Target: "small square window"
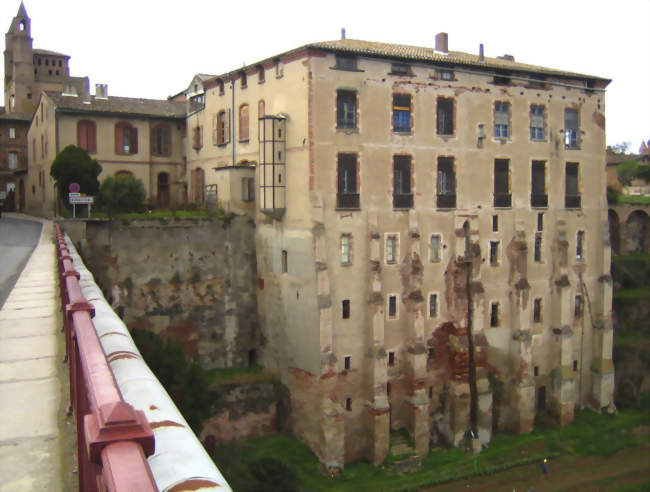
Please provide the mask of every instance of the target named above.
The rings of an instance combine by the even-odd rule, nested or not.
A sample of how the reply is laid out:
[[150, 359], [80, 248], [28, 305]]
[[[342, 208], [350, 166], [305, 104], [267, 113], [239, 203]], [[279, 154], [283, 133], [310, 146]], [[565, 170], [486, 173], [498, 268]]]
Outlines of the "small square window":
[[351, 356], [345, 356], [344, 359], [344, 366], [345, 370], [349, 370], [351, 367]]
[[498, 266], [499, 262], [499, 241], [490, 241], [490, 253], [489, 251], [490, 256], [489, 258], [491, 267], [492, 266]]
[[492, 218], [492, 231], [494, 232], [498, 232], [499, 228], [499, 226], [498, 215], [493, 215]]
[[342, 318], [345, 319], [349, 319], [350, 317], [350, 299], [346, 299], [342, 301]]
[[388, 317], [391, 318], [396, 318], [397, 316], [397, 296], [395, 295], [390, 295], [388, 299]]
[[493, 302], [492, 304], [491, 302], [490, 319], [490, 325], [491, 327], [495, 327], [499, 326], [500, 322], [499, 309], [499, 303], [497, 302]]
[[391, 367], [395, 365], [395, 352], [392, 352], [392, 351], [388, 353], [388, 366], [392, 366]]
[[454, 74], [452, 70], [441, 69], [437, 69], [439, 70], [436, 70], [436, 75], [438, 80], [445, 80], [449, 81], [454, 80]]

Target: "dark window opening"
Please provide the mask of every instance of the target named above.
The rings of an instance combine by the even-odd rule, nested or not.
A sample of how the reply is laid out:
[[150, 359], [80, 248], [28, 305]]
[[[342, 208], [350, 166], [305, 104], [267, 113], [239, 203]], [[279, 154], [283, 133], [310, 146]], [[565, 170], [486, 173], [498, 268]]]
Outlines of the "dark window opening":
[[565, 169], [565, 208], [580, 208], [581, 204], [581, 198], [578, 187], [578, 173], [579, 165], [575, 162], [567, 162]]
[[494, 207], [511, 207], [511, 197], [509, 179], [509, 159], [495, 159], [494, 164]]
[[438, 313], [438, 303], [437, 294], [430, 294], [429, 297], [429, 316], [430, 318], [437, 317]]
[[243, 71], [241, 71], [239, 75], [240, 75], [240, 85], [241, 89], [245, 89], [247, 86], [247, 74]]
[[541, 212], [537, 214], [537, 231], [543, 231], [543, 220], [544, 214]]
[[510, 73], [506, 71], [496, 71], [498, 72], [494, 75], [493, 82], [494, 84], [499, 85], [509, 85], [511, 81], [510, 77]]
[[387, 396], [390, 396], [391, 394], [391, 383], [389, 382], [386, 383], [386, 388]]
[[537, 264], [542, 262], [542, 237], [539, 233], [535, 235], [534, 244], [534, 260]]
[[497, 233], [499, 228], [498, 215], [493, 215], [492, 218], [492, 231]]
[[451, 157], [438, 157], [438, 170], [437, 177], [438, 181], [437, 186], [437, 208], [456, 208], [456, 178], [454, 168], [454, 159]]
[[539, 374], [539, 366], [534, 366], [534, 375], [536, 378]]
[[288, 273], [288, 252], [285, 250], [283, 250], [282, 253], [282, 273]]
[[565, 109], [565, 148], [570, 149], [579, 149], [579, 115], [578, 110], [574, 109]]
[[542, 301], [539, 297], [534, 300], [533, 315], [533, 322], [537, 323], [541, 322], [541, 317]]
[[392, 63], [391, 66], [391, 72], [389, 72], [393, 75], [398, 75], [402, 76], [411, 74], [411, 70], [409, 65], [408, 64], [400, 63]]
[[255, 200], [255, 182], [254, 178], [246, 177], [242, 179], [242, 201], [250, 202]]
[[345, 370], [349, 370], [351, 367], [351, 356], [345, 356], [344, 361], [344, 366]]
[[396, 316], [397, 310], [397, 296], [393, 295], [392, 294], [389, 298], [388, 315], [390, 318], [394, 318]]
[[573, 371], [576, 372], [578, 371], [578, 360], [573, 360]]
[[489, 260], [491, 266], [496, 266], [498, 265], [499, 255], [499, 241], [490, 241]]
[[395, 353], [391, 351], [388, 355], [388, 366], [394, 366], [395, 362]]
[[576, 259], [580, 260], [584, 259], [584, 231], [578, 231], [577, 233], [576, 244]]
[[541, 412], [545, 411], [546, 407], [546, 390], [545, 386], [540, 386], [542, 387], [538, 388], [537, 395], [538, 396], [537, 401], [537, 408], [538, 412]]
[[437, 98], [437, 133], [440, 135], [454, 135], [454, 100], [450, 98]]
[[337, 208], [350, 209], [358, 209], [360, 205], [360, 199], [358, 191], [357, 174], [357, 154], [341, 154], [338, 154], [338, 170]]
[[435, 356], [435, 349], [433, 348], [429, 348], [427, 351], [427, 359], [430, 360], [434, 360]]
[[407, 94], [393, 94], [393, 131], [401, 133], [410, 133], [411, 129], [411, 96]]
[[350, 398], [346, 398], [345, 405], [345, 407], [347, 411], [351, 411], [352, 409], [352, 399]]
[[495, 327], [499, 326], [499, 303], [495, 302], [493, 302], [492, 304], [491, 302], [490, 319], [490, 325], [491, 327]]
[[248, 352], [248, 365], [250, 366], [254, 366], [257, 362], [257, 357], [256, 350], [254, 349], [250, 349]]
[[531, 207], [548, 207], [548, 197], [546, 191], [546, 165], [545, 161], [532, 161], [531, 180]]
[[357, 127], [356, 116], [357, 111], [356, 107], [357, 99], [356, 91], [340, 90], [337, 93], [337, 128], [342, 129], [353, 129]]
[[258, 83], [262, 83], [265, 82], [265, 70], [263, 66], [262, 65], [258, 65], [257, 68], [258, 79]]
[[581, 295], [577, 295], [576, 297], [575, 295], [574, 306], [574, 318], [578, 318], [582, 317], [583, 313], [583, 299]]
[[357, 70], [357, 61], [356, 57], [347, 55], [336, 55], [336, 63], [335, 68], [340, 70], [355, 71]]
[[350, 300], [346, 300], [348, 299], [342, 301], [342, 318], [345, 319], [349, 319], [350, 317]]
[[411, 157], [399, 155], [400, 156], [394, 156], [393, 207], [396, 208], [409, 208], [413, 207], [413, 196], [411, 192]]

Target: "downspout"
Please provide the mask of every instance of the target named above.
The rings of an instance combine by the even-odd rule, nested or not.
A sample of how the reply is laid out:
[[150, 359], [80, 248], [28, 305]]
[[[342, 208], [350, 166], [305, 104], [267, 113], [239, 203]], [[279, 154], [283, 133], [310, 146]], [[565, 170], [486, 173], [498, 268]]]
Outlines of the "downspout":
[[232, 103], [232, 126], [231, 130], [232, 148], [232, 166], [234, 167], [236, 163], [236, 155], [235, 142], [236, 134], [235, 127], [236, 129], [235, 110], [235, 82], [233, 77], [231, 74], [231, 81]]
[[478, 394], [476, 382], [476, 370], [474, 356], [474, 347], [472, 327], [473, 321], [473, 304], [471, 290], [471, 272], [472, 262], [466, 258], [466, 293], [468, 301], [467, 306], [467, 329], [469, 360], [469, 375], [470, 397], [470, 424], [472, 433], [472, 437], [476, 439], [478, 436], [477, 420], [478, 410]]

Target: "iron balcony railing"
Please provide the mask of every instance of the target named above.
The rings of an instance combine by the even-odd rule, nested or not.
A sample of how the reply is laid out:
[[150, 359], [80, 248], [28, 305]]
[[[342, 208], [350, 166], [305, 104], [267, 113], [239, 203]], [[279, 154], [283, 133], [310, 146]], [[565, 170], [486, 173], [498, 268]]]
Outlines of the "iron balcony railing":
[[579, 195], [565, 195], [565, 208], [572, 208], [576, 209], [581, 208], [581, 196]]
[[398, 208], [413, 208], [413, 194], [393, 194], [393, 207], [397, 209]]
[[456, 194], [437, 194], [437, 208], [449, 208], [451, 209], [456, 208]]
[[511, 207], [512, 200], [512, 195], [508, 193], [494, 193], [494, 207], [502, 207], [507, 208]]
[[536, 207], [543, 208], [548, 207], [548, 195], [544, 194], [531, 194], [531, 207]]
[[337, 193], [337, 208], [342, 209], [360, 209], [360, 193]]

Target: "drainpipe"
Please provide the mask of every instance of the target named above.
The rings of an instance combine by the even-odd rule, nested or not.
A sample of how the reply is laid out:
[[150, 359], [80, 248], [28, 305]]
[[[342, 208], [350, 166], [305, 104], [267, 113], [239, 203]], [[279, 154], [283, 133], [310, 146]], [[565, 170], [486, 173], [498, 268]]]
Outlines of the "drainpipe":
[[235, 82], [233, 77], [231, 74], [231, 81], [232, 103], [232, 126], [231, 130], [232, 148], [232, 166], [234, 167], [236, 163], [236, 157], [235, 140], [236, 134], [235, 130], [236, 126], [235, 113], [236, 115], [235, 106]]
[[478, 394], [476, 382], [476, 370], [474, 356], [474, 348], [472, 327], [473, 319], [473, 306], [471, 290], [471, 272], [472, 262], [466, 257], [466, 282], [467, 310], [467, 329], [469, 360], [469, 375], [470, 397], [470, 424], [474, 439], [478, 437], [477, 419], [478, 413]]

